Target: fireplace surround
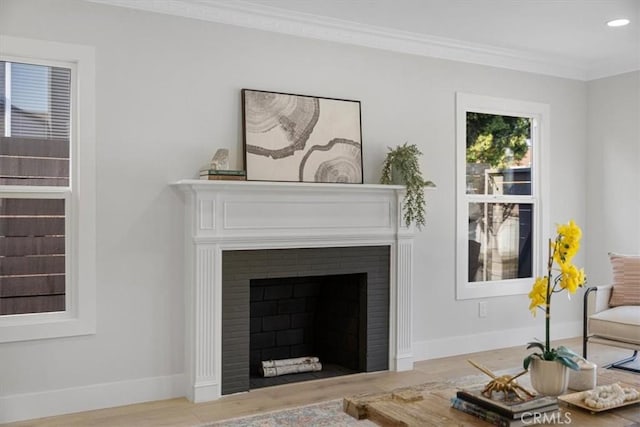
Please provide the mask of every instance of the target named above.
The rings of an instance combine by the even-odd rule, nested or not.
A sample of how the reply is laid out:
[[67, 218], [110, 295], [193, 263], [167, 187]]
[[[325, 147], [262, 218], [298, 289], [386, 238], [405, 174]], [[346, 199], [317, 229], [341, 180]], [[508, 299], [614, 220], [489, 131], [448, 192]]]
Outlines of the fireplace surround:
[[258, 379], [257, 371], [261, 361], [313, 356], [319, 356], [322, 363], [340, 373], [388, 370], [389, 327], [389, 246], [352, 246], [344, 247], [224, 251], [222, 257], [222, 394], [245, 391], [258, 387], [295, 381], [297, 376], [304, 380], [319, 377], [331, 376], [332, 372], [302, 375], [290, 375], [286, 378]]
[[[238, 283], [255, 279], [308, 276], [327, 268], [326, 264], [290, 262], [269, 270], [259, 278], [251, 268], [237, 270], [230, 276], [222, 261], [241, 253], [268, 253], [274, 250], [297, 250], [325, 258], [332, 252], [337, 253], [334, 269], [327, 274], [356, 274], [364, 271], [343, 255], [359, 249], [374, 250], [381, 247], [388, 260], [387, 277], [387, 296], [383, 338], [382, 354], [364, 370], [409, 370], [413, 368], [411, 343], [412, 323], [411, 297], [414, 230], [402, 223], [401, 204], [405, 187], [386, 185], [254, 182], [182, 180], [174, 184], [182, 191], [185, 210], [185, 292], [186, 314], [185, 357], [186, 395], [193, 402], [215, 400], [223, 394], [249, 389], [227, 381], [229, 357], [234, 341], [225, 339], [230, 332], [223, 333], [223, 326], [235, 321], [242, 324], [234, 330], [249, 333], [250, 321], [247, 315], [250, 293], [245, 291], [246, 308], [229, 309], [227, 301]], [[240, 370], [249, 370], [249, 342], [234, 342], [247, 349]]]

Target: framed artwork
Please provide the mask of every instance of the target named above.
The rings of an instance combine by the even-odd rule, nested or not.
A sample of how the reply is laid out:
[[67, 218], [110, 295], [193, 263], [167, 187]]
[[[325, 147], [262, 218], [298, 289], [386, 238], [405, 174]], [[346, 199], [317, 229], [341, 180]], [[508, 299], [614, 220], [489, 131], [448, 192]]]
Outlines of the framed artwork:
[[247, 180], [270, 181], [341, 183], [363, 183], [360, 102], [356, 101], [243, 89], [242, 94], [244, 157]]

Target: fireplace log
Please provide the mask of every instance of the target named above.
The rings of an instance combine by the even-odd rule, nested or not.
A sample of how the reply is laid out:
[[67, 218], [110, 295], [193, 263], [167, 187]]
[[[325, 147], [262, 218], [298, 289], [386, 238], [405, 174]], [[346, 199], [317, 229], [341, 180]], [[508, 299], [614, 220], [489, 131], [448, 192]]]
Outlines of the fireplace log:
[[283, 366], [292, 365], [306, 364], [311, 363], [315, 363], [319, 362], [319, 357], [300, 357], [298, 358], [294, 358], [274, 360], [262, 361], [263, 368], [279, 367]]
[[318, 357], [301, 357], [297, 358], [262, 361], [261, 371], [264, 377], [273, 377], [287, 374], [307, 372], [322, 371], [322, 365], [320, 362]]
[[263, 377], [272, 377], [296, 373], [311, 372], [322, 371], [322, 364], [319, 362], [313, 362], [311, 363], [296, 364], [290, 365], [285, 365], [277, 367], [262, 367]]

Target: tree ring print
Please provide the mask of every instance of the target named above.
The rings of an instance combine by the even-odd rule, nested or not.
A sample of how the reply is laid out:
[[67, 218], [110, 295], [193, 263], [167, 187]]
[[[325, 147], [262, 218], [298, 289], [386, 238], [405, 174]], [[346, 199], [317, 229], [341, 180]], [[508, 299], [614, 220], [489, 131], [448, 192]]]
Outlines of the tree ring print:
[[358, 183], [363, 182], [362, 165], [362, 149], [359, 101], [242, 89], [243, 134], [245, 165], [247, 180], [254, 181]]
[[300, 165], [299, 174], [300, 181], [330, 182], [333, 183], [356, 183], [361, 182], [362, 177], [361, 156], [361, 151], [360, 144], [354, 141], [343, 139], [334, 139], [324, 146], [315, 146], [311, 147], [304, 157]]
[[245, 107], [246, 117], [245, 124], [247, 133], [259, 134], [269, 132], [278, 126], [282, 131], [286, 139], [277, 139], [267, 140], [267, 146], [246, 145], [247, 152], [258, 155], [271, 157], [277, 159], [293, 155], [296, 151], [304, 149], [307, 140], [318, 120], [319, 112], [319, 106], [318, 99], [314, 98], [264, 92], [246, 91], [245, 96]]

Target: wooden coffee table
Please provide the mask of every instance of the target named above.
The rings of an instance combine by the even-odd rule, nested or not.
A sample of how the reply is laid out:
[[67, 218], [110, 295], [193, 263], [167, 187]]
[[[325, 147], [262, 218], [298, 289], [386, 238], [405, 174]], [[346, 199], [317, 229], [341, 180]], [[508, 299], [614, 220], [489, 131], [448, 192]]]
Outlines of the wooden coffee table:
[[[385, 393], [363, 394], [343, 398], [343, 405], [345, 412], [358, 419], [367, 419], [382, 426], [485, 426], [489, 424], [461, 411], [451, 408], [451, 399], [460, 387], [483, 384], [486, 378], [478, 375], [476, 379], [468, 379], [464, 381], [432, 382], [398, 389]], [[561, 418], [567, 425], [571, 419], [571, 425], [589, 427], [612, 426], [628, 426], [635, 423], [640, 423], [640, 404], [631, 405], [624, 407], [596, 413], [560, 402]], [[617, 382], [630, 385], [640, 390], [640, 375], [622, 371], [598, 368], [597, 385], [611, 384]], [[528, 386], [528, 375], [517, 380], [524, 386]]]

